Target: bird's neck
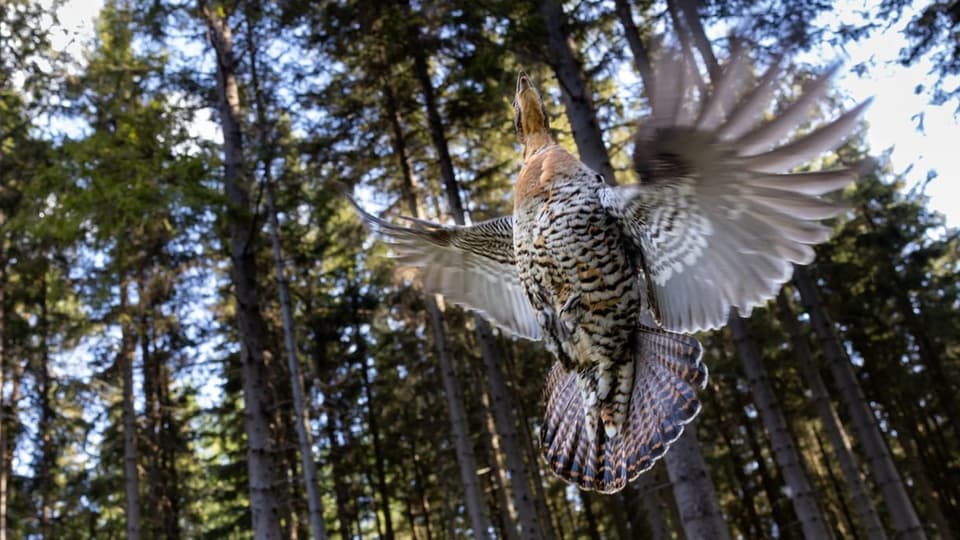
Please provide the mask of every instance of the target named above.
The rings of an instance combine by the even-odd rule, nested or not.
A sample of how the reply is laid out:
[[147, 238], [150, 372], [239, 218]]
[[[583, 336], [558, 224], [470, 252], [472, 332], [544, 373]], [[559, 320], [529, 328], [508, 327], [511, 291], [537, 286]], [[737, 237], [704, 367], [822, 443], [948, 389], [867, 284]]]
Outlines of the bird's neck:
[[542, 149], [547, 146], [554, 144], [555, 142], [551, 135], [545, 131], [541, 131], [525, 135], [523, 156], [525, 161]]

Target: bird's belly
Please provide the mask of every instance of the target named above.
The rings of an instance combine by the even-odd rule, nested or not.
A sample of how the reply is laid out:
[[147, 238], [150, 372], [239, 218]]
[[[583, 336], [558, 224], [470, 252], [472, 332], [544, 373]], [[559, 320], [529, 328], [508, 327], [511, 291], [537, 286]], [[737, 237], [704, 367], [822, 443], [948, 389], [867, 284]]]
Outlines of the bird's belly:
[[[629, 342], [638, 322], [641, 297], [633, 262], [625, 248], [624, 239], [616, 221], [605, 212], [597, 200], [585, 196], [547, 199], [534, 207], [521, 208], [515, 217], [515, 246], [520, 277], [533, 306], [537, 311], [546, 314], [540, 318], [547, 340], [555, 340], [551, 347], [568, 367], [593, 368], [621, 363], [629, 358]], [[558, 331], [549, 324], [552, 316], [565, 326]]]

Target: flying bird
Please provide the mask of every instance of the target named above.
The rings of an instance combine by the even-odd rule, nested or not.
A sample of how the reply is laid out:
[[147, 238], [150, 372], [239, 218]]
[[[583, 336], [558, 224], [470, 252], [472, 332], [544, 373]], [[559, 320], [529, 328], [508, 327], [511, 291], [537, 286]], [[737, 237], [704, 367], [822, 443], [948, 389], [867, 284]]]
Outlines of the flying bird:
[[734, 307], [744, 314], [769, 300], [792, 275], [792, 264], [809, 264], [815, 255], [812, 246], [827, 239], [830, 231], [819, 221], [839, 215], [845, 208], [819, 196], [848, 185], [857, 176], [854, 168], [790, 174], [789, 170], [834, 147], [855, 128], [866, 102], [819, 128], [782, 145], [781, 141], [809, 118], [809, 109], [823, 97], [835, 67], [807, 85], [799, 98], [771, 119], [761, 121], [782, 74], [777, 61], [749, 87], [751, 65], [747, 54], [735, 53], [710, 88], [698, 82], [693, 66], [681, 59], [663, 62], [648, 93], [652, 113], [637, 131], [633, 163], [640, 182], [615, 187], [555, 141], [541, 96], [526, 73], [519, 74], [514, 103], [515, 130], [523, 147], [523, 163], [515, 184], [513, 214], [466, 226], [447, 226], [409, 218], [413, 226], [398, 226], [368, 213], [349, 198], [366, 222], [390, 242], [400, 264], [418, 268], [424, 289], [481, 314], [508, 334], [544, 343], [557, 359], [545, 383], [545, 411], [540, 433], [542, 452], [553, 473], [582, 489], [616, 493], [661, 458], [702, 407], [696, 393], [707, 385], [708, 369], [701, 361], [702, 347], [690, 333], [721, 327]]

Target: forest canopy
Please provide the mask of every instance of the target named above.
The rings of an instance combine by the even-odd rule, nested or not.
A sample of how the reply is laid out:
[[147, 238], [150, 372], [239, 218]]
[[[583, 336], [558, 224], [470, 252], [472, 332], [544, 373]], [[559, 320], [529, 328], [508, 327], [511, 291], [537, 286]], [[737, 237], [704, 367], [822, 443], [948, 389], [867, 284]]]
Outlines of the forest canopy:
[[[674, 44], [695, 57], [703, 81], [711, 81], [739, 45], [751, 51], [758, 75], [781, 55], [790, 67], [777, 85], [771, 116], [829, 66], [808, 59], [819, 47], [853, 44], [907, 19], [899, 63], [929, 62], [935, 68], [917, 90], [934, 104], [958, 104], [960, 2], [948, 0], [868, 2], [857, 25], [828, 25], [833, 4], [820, 1], [502, 1], [103, 1], [90, 41], [61, 48], [60, 1], [0, 0], [0, 538], [618, 538], [802, 538], [819, 529], [840, 538], [951, 538], [960, 536], [960, 380], [960, 242], [957, 230], [928, 205], [925, 171], [893, 168], [881, 149], [866, 146], [866, 124], [838, 150], [816, 158], [815, 169], [855, 164], [872, 155], [877, 164], [838, 196], [848, 210], [828, 223], [834, 233], [773, 301], [722, 330], [698, 333], [710, 375], [701, 414], [662, 461], [615, 496], [577, 490], [551, 475], [539, 452], [543, 386], [553, 359], [539, 344], [508, 338], [469, 312], [421, 291], [411, 275], [396, 269], [389, 246], [372, 238], [336, 186], [347, 185], [366, 208], [393, 223], [403, 214], [445, 224], [474, 223], [509, 213], [521, 157], [511, 105], [521, 69], [539, 85], [556, 141], [620, 185], [636, 181], [631, 164], [637, 121], [649, 113], [650, 68]], [[838, 115], [850, 101], [833, 87], [802, 132]]]

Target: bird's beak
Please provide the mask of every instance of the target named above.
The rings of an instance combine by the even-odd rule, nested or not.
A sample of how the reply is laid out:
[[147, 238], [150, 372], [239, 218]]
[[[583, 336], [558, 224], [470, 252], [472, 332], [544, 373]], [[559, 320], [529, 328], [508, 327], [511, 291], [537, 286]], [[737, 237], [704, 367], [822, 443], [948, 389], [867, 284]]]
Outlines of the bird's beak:
[[517, 84], [517, 93], [518, 95], [527, 89], [532, 88], [532, 85], [528, 77], [525, 72], [521, 71], [519, 74]]

